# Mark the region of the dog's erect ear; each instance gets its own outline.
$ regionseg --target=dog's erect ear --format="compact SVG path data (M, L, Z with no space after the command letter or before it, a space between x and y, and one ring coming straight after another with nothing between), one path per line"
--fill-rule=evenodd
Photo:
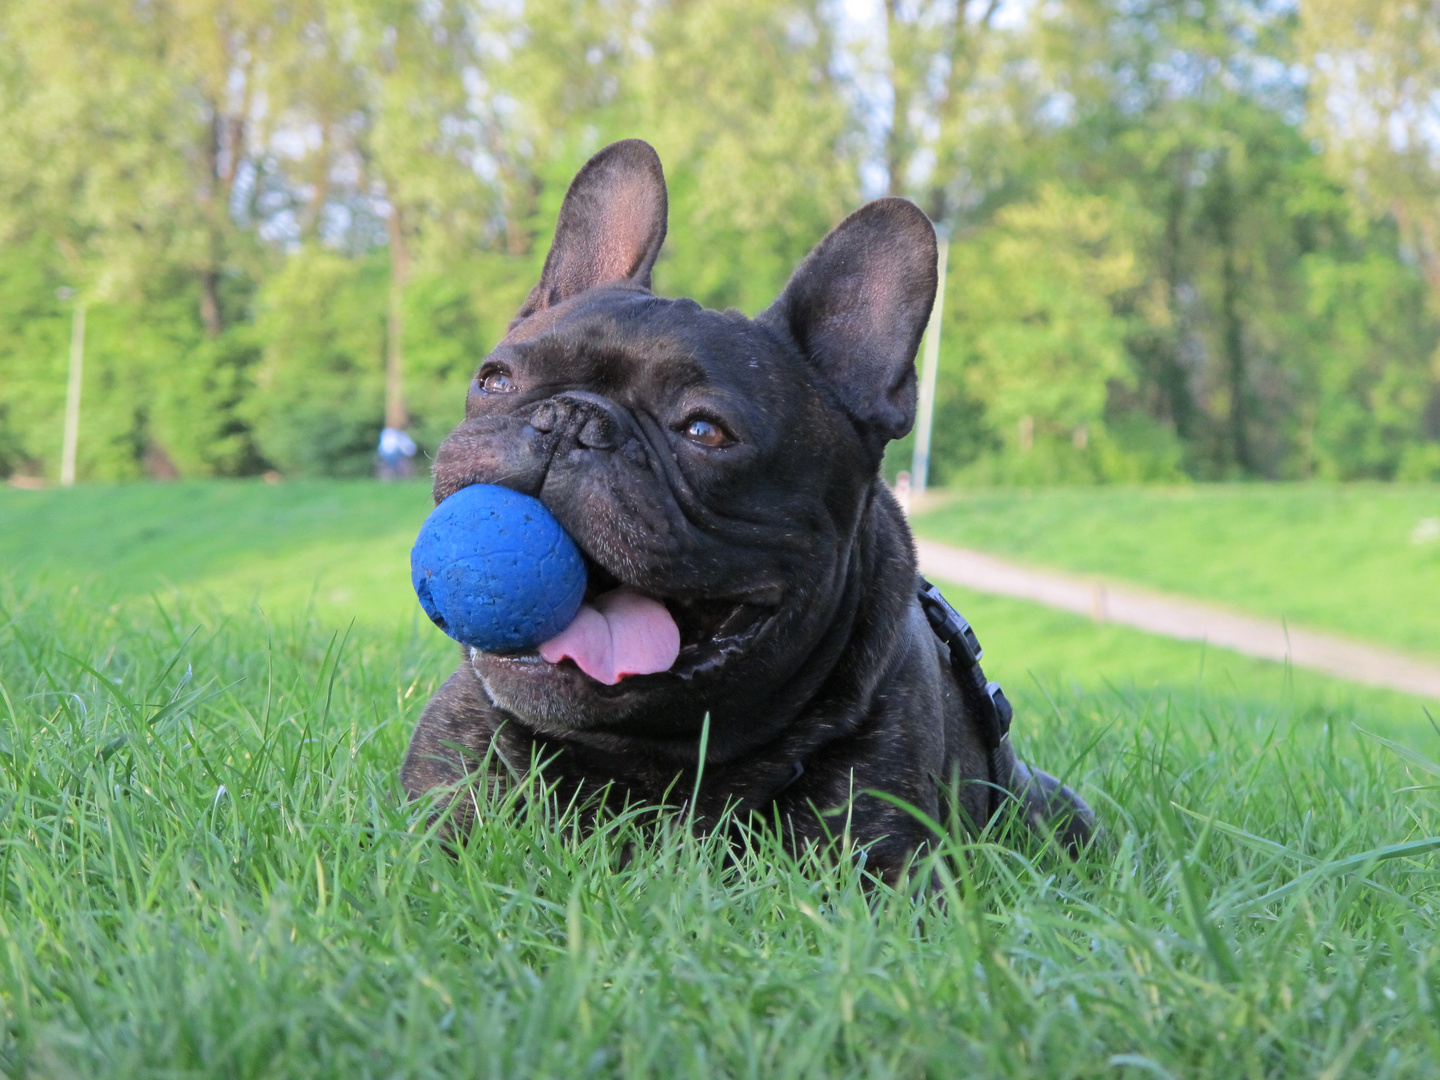
M916 378L913 360L933 305L937 279L937 247L934 229L926 215L915 204L901 198L885 198L867 204L836 227L801 263L779 298L758 319L788 331L813 364L831 381L842 403L864 430L882 443L903 436L913 424L916 407Z
M643 140L631 139L611 144L594 155L576 175L563 201L553 242L539 282L515 318L516 322L596 285L627 281L649 289L652 269L666 234L667 194L661 162L655 150Z

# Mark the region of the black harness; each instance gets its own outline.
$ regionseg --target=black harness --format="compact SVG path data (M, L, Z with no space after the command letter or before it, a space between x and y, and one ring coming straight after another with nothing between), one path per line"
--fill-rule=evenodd
M921 606L934 632L950 653L951 667L960 691L966 715L976 721L984 745L989 774L989 794L986 820L993 818L1006 798L1008 777L999 758L1000 747L1009 732L1014 711L998 682L987 681L979 663L983 650L970 624L943 596L939 588L920 576L918 580L917 593ZM774 798L791 787L805 775L804 761L796 760L792 765L792 774L774 793Z
M1008 776L1004 775L999 755L1001 745L1009 732L1014 711L998 682L987 680L979 662L983 655L983 650L970 624L943 596L939 588L920 576L916 591L922 608L934 632L949 651L952 670L959 688L966 714L976 721L986 753L990 776L989 811L986 817L993 817L1005 798Z

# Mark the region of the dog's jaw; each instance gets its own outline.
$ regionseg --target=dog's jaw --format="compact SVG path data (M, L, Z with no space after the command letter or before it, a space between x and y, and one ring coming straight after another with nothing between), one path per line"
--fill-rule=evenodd
M469 662L491 703L539 733L557 735L571 732L602 729L639 720L684 722L689 714L706 711L705 704L722 705L725 687L737 679L743 683L753 653L763 651L779 620L777 609L741 602L730 605L733 614L714 627L715 632L683 641L678 658L668 671L627 676L612 685L588 676L569 658L552 664L536 650L505 654L488 653L472 648L467 650Z

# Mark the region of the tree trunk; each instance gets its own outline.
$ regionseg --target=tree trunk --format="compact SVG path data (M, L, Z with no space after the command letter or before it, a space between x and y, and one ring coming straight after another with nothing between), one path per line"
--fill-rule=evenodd
M1224 249L1222 315L1230 401L1229 427L1233 454L1236 461L1246 472L1254 471L1247 431L1246 384L1246 360L1243 337L1243 324L1238 308L1240 281L1233 246L1227 243Z
M206 166L205 185L201 196L206 220L206 257L199 274L201 291L200 312L203 327L208 338L217 338L223 330L223 318L219 292L222 238L219 234L218 215L228 212L228 207L216 205L223 200L223 190L215 190L221 181L222 118L217 104L212 101L209 105L210 121L206 144Z
M302 235L307 241L316 242L320 239L324 211L329 199L331 182L332 125L327 115L322 117L319 125L320 143L315 156L316 162L313 193L305 212L301 227Z
M206 336L211 339L217 338L223 330L223 322L219 294L219 285L220 273L214 257L212 243L212 256L209 265L203 268L200 274L201 293L200 302L200 312Z
M385 426L401 430L406 428L408 420L403 393L403 296L410 272L410 258L399 205L392 201L390 214L387 220L391 270L388 303L385 396Z
M1245 352L1243 319L1240 312L1241 276L1237 262L1235 244L1235 206L1236 196L1227 163L1222 162L1217 181L1218 187L1212 202L1213 219L1222 255L1222 287L1221 306L1222 346L1226 364L1226 383L1230 398L1228 429L1233 459L1246 473L1254 470L1247 428L1247 360Z
M1190 154L1184 152L1177 158L1175 179L1167 206L1165 227L1164 272L1168 294L1173 311L1174 331L1168 351L1161 360L1159 379L1169 417L1179 437L1188 441L1194 434L1194 405L1189 376L1183 360L1190 322L1185 310L1189 302L1184 295L1186 285L1183 266L1184 238L1183 222L1188 198L1187 177L1192 167Z
M909 126L909 113L911 100L910 85L914 76L910 71L911 51L903 46L901 39L908 31L901 21L897 9L897 0L885 0L887 43L888 77L892 92L893 109L891 123L886 139L887 195L903 196L912 153Z
M1391 211L1403 235L1411 241L1417 263L1432 295L1432 301L1440 310L1440 231L1433 220L1424 215L1414 216L1403 199L1395 199L1391 205Z

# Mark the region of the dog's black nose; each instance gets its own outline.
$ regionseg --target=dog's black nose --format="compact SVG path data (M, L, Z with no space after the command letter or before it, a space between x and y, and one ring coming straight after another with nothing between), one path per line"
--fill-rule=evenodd
M577 441L580 446L590 449L605 450L614 450L618 444L618 435L617 426L609 416L602 414L597 414L589 417L577 433Z
M578 446L585 449L612 451L618 449L625 440L628 426L624 412L619 405L601 395L583 391L571 391L559 395L541 407L530 421L531 426L543 431L548 430L536 424L536 419L548 420L552 428L564 424L574 433L573 438ZM555 410L552 418L539 416L552 404Z

